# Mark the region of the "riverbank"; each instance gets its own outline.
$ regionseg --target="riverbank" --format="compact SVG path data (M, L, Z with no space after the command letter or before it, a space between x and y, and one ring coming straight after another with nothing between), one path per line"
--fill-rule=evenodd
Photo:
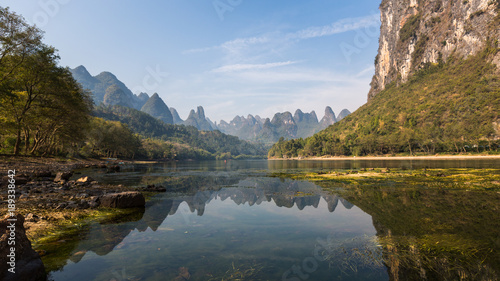
M59 232L72 226L87 223L91 221L98 221L129 213L129 210L114 209L101 207L99 200L103 195L128 191L142 191L147 196L150 191L156 191L160 189L150 188L133 188L121 185L103 185L84 174L76 171L87 168L101 169L109 173L119 173L121 165L137 163L137 162L114 159L72 159L13 156L0 156L0 185L2 186L0 194L0 206L5 206L6 211L9 203L7 190L9 170L14 172L16 198L15 203L15 213L23 215L26 219L24 224L27 235L33 243Z
M357 160L459 160L482 159L500 159L500 155L477 155L472 154L468 155L433 155L411 156L393 156L389 155L379 156L339 156L335 157L331 156L317 157L303 157L281 158L270 158L267 160L307 160L322 161Z

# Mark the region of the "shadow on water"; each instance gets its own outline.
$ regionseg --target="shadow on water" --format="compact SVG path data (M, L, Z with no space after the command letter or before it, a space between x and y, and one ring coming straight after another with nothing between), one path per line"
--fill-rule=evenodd
M95 223L85 226L50 245L39 245L49 253L42 258L54 280L126 280L375 280L499 280L500 256L500 223L499 210L500 194L482 191L437 190L410 188L398 189L380 186L366 188L324 185L323 187L307 182L265 177L264 172L285 169L322 169L327 168L354 169L389 164L352 163L292 163L288 161L230 161L233 163L177 163L131 166L121 173L122 181L132 185L159 184L167 187L168 192L154 196L147 204L146 208L101 224ZM451 167L488 167L491 163L467 163L456 162L443 165ZM100 180L110 182L117 181L118 174L102 174ZM402 161L399 166L428 167L437 162L412 164ZM329 221L335 211L338 216L346 212L345 220ZM138 257L132 265L124 258L125 254ZM366 219L368 226L354 226L350 224Z

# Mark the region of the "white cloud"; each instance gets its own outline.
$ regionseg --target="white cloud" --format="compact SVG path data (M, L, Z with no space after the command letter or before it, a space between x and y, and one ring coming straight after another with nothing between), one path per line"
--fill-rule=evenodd
M239 71L248 70L257 70L273 68L283 66L295 64L298 62L296 61L287 61L285 62L266 63L264 64L240 64L226 65L212 70L211 72L216 73L222 73Z
M320 37L329 36L368 27L375 24L379 24L380 20L378 15L375 14L363 17L349 18L342 19L326 26L312 27L306 28L292 33L280 34L277 32L267 34L260 36L232 39L234 40L227 41L217 46L202 48L191 49L183 52L184 54L204 52L217 49L223 50L229 53L237 53L244 49L252 46L265 44L270 45L279 45L291 40L303 40Z
M298 32L288 34L286 37L290 39L300 39L300 40L320 37L333 35L363 28L379 23L379 17L374 15L369 15L369 16L354 18L348 18L340 20L330 25L317 27L312 27L298 31Z

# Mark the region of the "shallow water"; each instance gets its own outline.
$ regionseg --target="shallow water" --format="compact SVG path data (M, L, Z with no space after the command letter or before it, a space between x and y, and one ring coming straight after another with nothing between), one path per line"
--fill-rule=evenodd
M394 198L388 199L374 191L363 196L357 191L344 192L340 187L323 188L309 182L268 177L269 172L292 170L350 169L376 167L401 167L406 169L440 167L471 167L478 168L497 167L498 161L384 161L227 161L167 163L124 166L121 173L107 174L92 170L81 171L104 183L143 186L147 184L160 184L168 188L169 192L156 195L148 202L146 208L117 222L102 224L95 223L86 228L71 247L61 247L64 259L57 261L50 274L51 280L188 280L241 280L388 280L407 272L407 280L418 280L424 269L426 278L434 276L431 271L440 271L431 265L414 264L414 250L406 251L409 245L404 239L414 239L410 246L426 239L445 239L418 233L412 236L411 230L401 226L405 224L404 212L412 207L433 209L432 200L422 205L422 198L427 198L425 192L412 199L397 201L405 196L394 191ZM470 226L465 222L465 228L474 234L464 235L457 231L439 232L439 235L452 234L485 248L495 250L495 232L484 236L475 232L482 226ZM481 269L471 269L466 274L490 274ZM468 193L468 201L481 200L482 196ZM453 263L454 257L432 256L428 259L446 259ZM496 274L495 262L486 269ZM416 259L428 258L421 250ZM441 197L454 199L457 194L452 193ZM408 213L408 224L419 224L409 220L414 216ZM406 208L397 209L398 204L407 204ZM399 255L396 262L394 252L407 255ZM432 216L430 211L421 217ZM43 259L46 263L50 256Z

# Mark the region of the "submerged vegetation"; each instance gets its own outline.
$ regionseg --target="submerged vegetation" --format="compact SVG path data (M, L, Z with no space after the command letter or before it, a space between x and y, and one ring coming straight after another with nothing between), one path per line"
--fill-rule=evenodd
M282 177L289 177L295 179L312 181L317 183L325 182L338 184L343 187L348 187L352 185L359 187L388 186L395 188L414 188L445 189L472 190L500 190L500 169L469 169L465 168L443 169L413 169L415 170L381 168L377 169L343 170L328 170L314 173L308 172L295 174L279 173L274 173L273 176Z
M385 169L338 170L313 173L276 173L275 176L313 181L317 184L341 196L372 216L374 226L377 231L377 241L362 239L358 241L332 242L329 250L335 253L341 251L342 255L332 254L329 258L331 264L350 274L355 274L358 269L381 266L379 257L388 270L391 280L497 280L500 276L500 263L498 237L500 226L500 211L498 203L500 199L500 169L423 169L409 170Z
M101 208L90 210L80 210L69 213L65 211L58 212L51 209L50 216L52 219L52 224L41 229L39 225L31 224L31 227L39 227L38 229L33 230L29 230L29 237L35 250L40 254L45 267L48 272L60 270L67 264L68 260L75 262L79 261L85 252L76 251L78 245L83 239L89 235L90 227L91 224L98 224L117 223L122 221L136 220L142 218L142 213L136 209L118 209Z

